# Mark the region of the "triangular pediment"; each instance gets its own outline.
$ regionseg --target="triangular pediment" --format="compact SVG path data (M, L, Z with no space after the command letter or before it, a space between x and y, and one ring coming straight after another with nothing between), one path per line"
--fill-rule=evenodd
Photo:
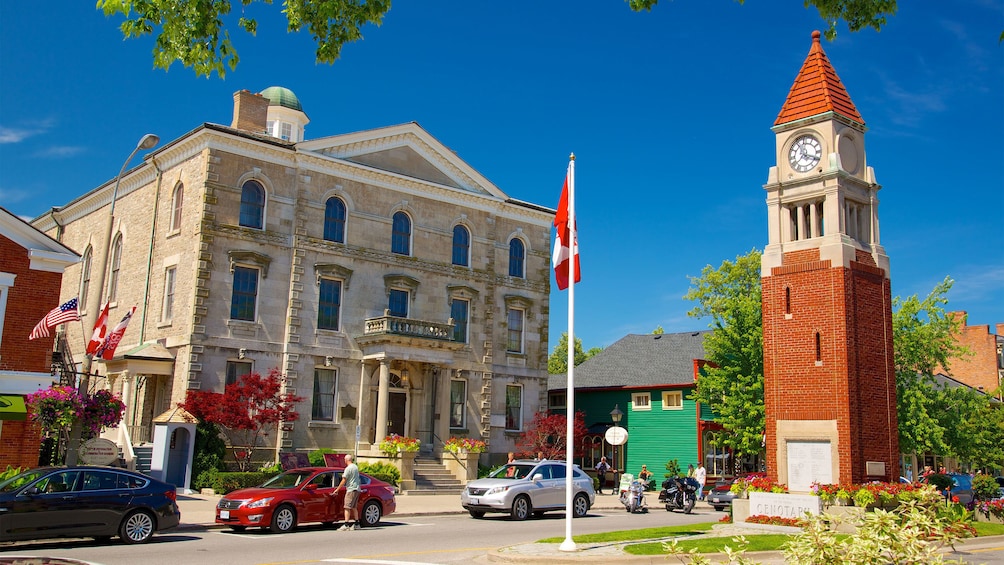
M478 172L416 123L412 122L405 124L306 141L297 144L297 151L309 152L445 187L505 199L506 195Z

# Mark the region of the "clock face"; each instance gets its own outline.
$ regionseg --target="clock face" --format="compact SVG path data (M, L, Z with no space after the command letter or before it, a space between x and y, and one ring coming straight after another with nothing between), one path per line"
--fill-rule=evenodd
M806 172L812 169L819 163L822 153L822 148L820 142L814 137L810 135L804 135L797 138L793 143L789 151L789 161L793 169L798 172Z

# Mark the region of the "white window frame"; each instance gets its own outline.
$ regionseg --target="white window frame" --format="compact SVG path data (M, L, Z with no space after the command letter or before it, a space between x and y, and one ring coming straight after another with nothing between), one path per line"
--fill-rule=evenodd
M314 374L313 386L311 394L311 409L310 422L338 422L338 417L337 411L338 407L338 386L339 374L336 368L332 367L314 367ZM334 378L330 395L332 399L332 414L330 419L319 418L315 416L314 409L315 396L317 388L318 376L318 371L326 371L332 373Z
M519 412L516 423L517 427L513 428L508 427L508 422L506 422L505 431L512 432L518 432L523 430L524 403L523 386L518 384L506 384L505 391L505 408L504 419L508 421L509 405L508 401L510 388L515 388L519 390Z
M170 214L170 222L169 235L180 231L183 213L184 197L184 185L179 182L176 186L172 194L172 200Z
M683 391L662 391L662 410L683 410ZM672 402L671 399L675 399Z
M632 411L651 411L651 393L647 392L638 392L636 393L632 393Z
M173 322L173 316L174 296L176 291L177 271L177 266L173 265L165 268L164 275L164 291L162 303L161 322L167 324Z
M467 390L468 384L466 379L458 378L453 378L450 382L451 386L450 393L450 404L449 427L452 429L466 429L466 420ZM453 412L455 405L453 401L453 383L459 383L463 385L463 393L459 404L460 408L460 423L454 426L453 417Z
M521 308L508 308L506 316L506 352L519 355L525 353L526 318L526 311ZM509 336L511 315L515 312L518 312L520 317L521 325L519 332L519 340L518 349L510 349L511 341Z

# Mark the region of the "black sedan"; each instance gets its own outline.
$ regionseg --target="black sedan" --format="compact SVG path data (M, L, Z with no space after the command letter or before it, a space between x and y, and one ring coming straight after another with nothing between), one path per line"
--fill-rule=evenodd
M173 485L128 470L108 467L79 466L75 467L41 467L24 472L0 484L0 541L8 541L62 537L93 537L102 541L117 535L127 544L144 543L156 532L175 527L180 523L180 512L176 502L176 491Z

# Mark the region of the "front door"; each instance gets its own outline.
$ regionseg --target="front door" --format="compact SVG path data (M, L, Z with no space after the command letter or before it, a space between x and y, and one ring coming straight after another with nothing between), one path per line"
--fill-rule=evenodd
M396 434L401 436L405 436L406 413L406 403L407 397L406 393L400 392L389 392L388 420L387 423L388 434Z

